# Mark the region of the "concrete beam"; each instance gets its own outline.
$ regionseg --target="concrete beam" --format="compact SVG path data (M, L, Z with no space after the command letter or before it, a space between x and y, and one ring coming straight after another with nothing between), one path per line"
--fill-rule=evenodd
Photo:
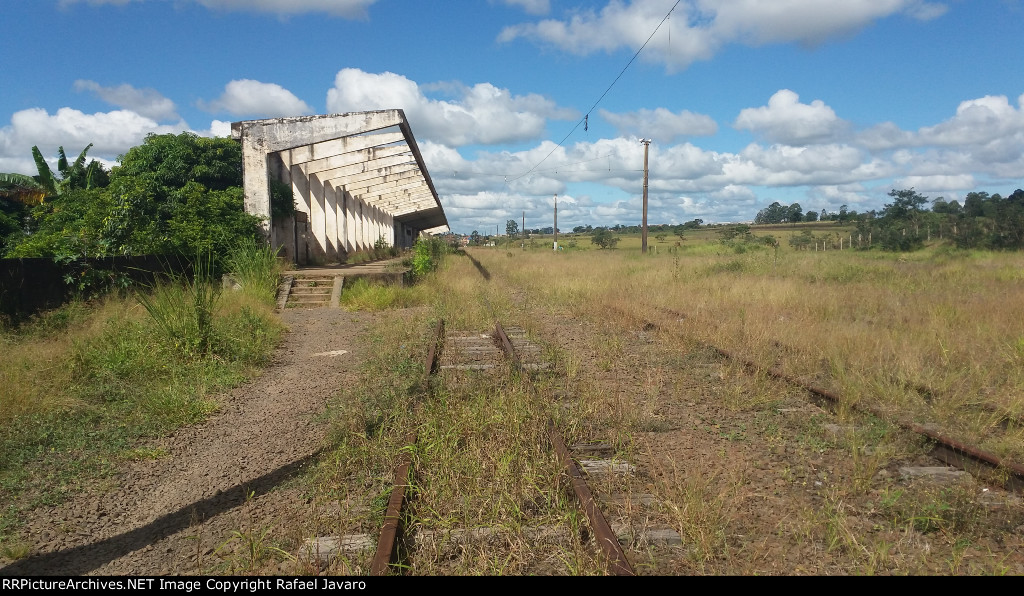
M359 196L365 200L372 202L380 202L381 199L406 193L413 191L423 190L429 193L429 189L421 179L413 179L395 186L387 187L383 186L379 187L372 187L366 192L359 193L353 192L353 196Z
M365 200L377 204L386 204L392 202L397 199L404 199L426 195L432 198L432 194L427 186L421 183L417 185L405 188L392 190L386 190L376 194L369 194L359 195Z
M386 209L395 216L402 216L419 211L425 210L431 208L426 199L421 197L421 198L409 201L404 203L397 202L381 207Z
M411 163L412 156L407 153L399 155L392 156L371 160L317 173L323 180L336 182L339 185L347 186L347 181L343 180L345 177L363 174L370 174L381 175L380 171L388 167Z
M366 193L372 188L392 188L407 181L412 180L421 181L421 172L417 169L413 169L399 174L387 176L380 176L361 182L350 182L345 187L354 194L359 194Z
M299 165L351 152L398 143L405 143L404 134L400 132L395 132L345 137L319 143L307 145L286 151L289 155L291 163Z
M342 185L355 187L381 178L386 179L390 177L411 173L414 175L422 175L419 166L413 161L408 161L397 165L380 168L375 171L347 175L331 179Z
M324 115L247 121L232 123L232 138L243 141L247 138L269 152L278 152L355 135L377 131L396 126L400 127L407 138L411 132L408 127L403 111L398 109L329 115Z
M351 165L399 155L413 156L408 145L404 144L380 147L373 147L308 162L300 165L302 171L309 175L318 174Z

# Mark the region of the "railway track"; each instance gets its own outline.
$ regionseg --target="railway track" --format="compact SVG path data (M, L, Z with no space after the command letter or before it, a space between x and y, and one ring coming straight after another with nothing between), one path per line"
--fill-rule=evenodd
M632 576L636 575L620 545L618 539L601 510L586 482L585 476L573 458L561 434L557 429L554 420L549 420L549 434L551 445L557 454L569 477L576 498L586 514L598 545L606 558L609 574L620 576ZM519 371L529 380L528 375L511 341L500 323L496 321L495 333L507 357Z
M525 333L512 327L512 337L497 320L492 334L445 334L445 327L442 321L437 324L424 367L425 374L421 384L424 397L430 395L432 374L443 371L482 373L508 365L535 394L538 390L529 377L531 371L542 370L546 365L536 362L540 350L525 339ZM587 473L577 461L553 419L549 417L547 434L550 448L561 463L565 477L580 508L586 515L594 541L601 552L609 575L632 576L636 574L620 544L618 536L602 512L599 502L587 483ZM414 470L410 447L417 443L417 434L413 431L404 440L406 447L396 469L387 509L370 570L371 576L405 572L413 562L400 559L399 552L404 533L403 520L408 519L409 489L413 484ZM442 360L443 348L447 345L462 356L452 360L450 353ZM526 358L521 357L520 352L528 354Z
M591 475L592 484L588 485L588 468L583 465L587 456L584 446L567 444L555 423L556 418L571 435L584 437L598 427L588 427L585 421L590 413L576 419L576 414L563 415L575 407L577 392L567 383L576 368L570 368L569 376L555 383L559 371L541 372L544 363L538 361L551 355L529 342L524 330L504 326L496 320L493 332L482 332L478 323L488 317L481 308L465 319L478 322L467 327L476 327L475 331L445 329L443 321L439 323L428 354L422 381L421 402L432 405L445 400L452 401L494 393L514 386L516 392L527 386L535 403L549 405L536 410L547 420L547 432L537 432L542 426L535 423L525 435L529 443L539 446L537 453L547 454L549 471L557 460L563 467L561 474L544 474L544 484L557 475L560 479L549 486L560 486L558 492L571 495L572 510L586 513L588 520L577 525L554 528L552 510L547 510L533 517L533 512L507 525L502 517L459 515L461 496L456 492L456 500L442 504L448 508L446 513L436 514L439 493L431 486L438 471L437 463L440 459L428 453L429 446L437 442L436 427L430 427L423 420L434 420L430 415L436 415L436 409L426 409L427 418L412 415L418 432L405 435L407 429L393 436L406 436L400 443L401 460L397 464L385 514L383 531L377 537L377 549L370 571L376 575L399 574L428 574L465 573L465 569L474 569L481 552L494 552L499 559L509 554L503 549L528 548L528 557L534 557L534 539L551 542L535 551L547 555L551 550L544 550L567 532L573 533L578 544L585 544L589 553L601 547L601 554L592 558L593 562L600 561L603 567L591 566L588 572L622 575L635 575L631 560L645 569L674 569L678 567L661 567L663 550L656 555L623 540L622 525L607 522L606 513L614 521L624 510L615 500L621 496L621 478L607 477L595 482L596 476ZM998 475L1008 487L1020 491L1021 474L1014 462L1005 461L948 436L937 428L894 419L891 414L861 407L861 411L893 424L887 428L898 426L928 438L936 447L929 455L941 461L979 476L977 469L982 466L988 473L987 481ZM825 387L784 373L778 361L773 368L761 365L738 354L702 342L699 358L719 367L726 361L735 362L731 375L739 380L745 377L744 370L763 378L770 377L799 388L797 392L788 392L788 407L808 408L827 418L826 412L812 406L804 406L801 402L809 397L801 392L806 391L818 405L844 405L843 396ZM808 474L804 489L797 488L795 483L804 478L804 469L795 467L797 481L784 474L785 484L780 479L760 484L754 497L769 499L763 495L794 493L807 493L810 501L823 498L828 506L842 493L833 492L826 478ZM885 476L868 476L866 481L886 495L898 495L906 487L916 491L919 485L914 481L900 481L896 466L934 466L919 448L923 443L914 441L913 459L901 460L897 463L882 464L889 469ZM640 321L644 332L659 330L681 333L683 329L674 325L667 319L678 320L686 315L664 308L664 319L657 314L648 314L651 320L631 315L632 321ZM660 484L650 490L660 494L654 504L643 503L649 513L658 510L654 517L664 514L666 504L679 502L673 499L675 493L668 492ZM665 414L663 410L657 413L657 417L674 415L685 421L688 416L702 424L707 420L707 409L699 409L694 416L685 406L693 407L694 403L681 403L674 413ZM642 454L636 460L648 472L639 482L648 482L664 471ZM474 475L475 482L485 487L466 499L475 499L476 506L488 500L488 475ZM525 565L520 564L513 573L563 573L565 568ZM462 304L479 299L493 318L496 313L486 294L482 293L477 297L464 297ZM745 441L745 438L725 437L726 430L731 433L731 427L720 432L713 419L708 424L714 425L714 429L704 429L714 437L721 435L730 441ZM835 431L828 429L828 433L848 432L861 437L860 422L856 426L840 427L834 424L822 425L844 429ZM503 307L505 316L509 315L508 305L494 293L501 289L491 288L491 300ZM821 466L820 450L812 458L807 468L816 475L815 466ZM646 333L638 333L636 344L641 351L644 343L653 343ZM845 470L844 466L834 466L825 455L825 469L831 477L832 470ZM694 556L694 546L672 551L684 557ZM1005 507L1017 501L1000 501L994 497L990 502L993 507ZM694 538L685 527L675 525L675 520L669 521L692 542ZM498 501L514 494L496 489L493 494ZM909 434L899 433L895 441L910 445ZM445 551L433 550L437 543L449 541ZM778 415L788 419L784 413L809 410L778 409ZM806 425L814 433L826 433L817 426ZM478 385L484 388L475 394L466 388ZM670 426L659 423L653 432L657 433ZM487 443L485 449L501 449L497 443ZM868 502L865 516L876 515ZM619 333L633 326L627 323L614 332ZM528 320L535 324L539 321L551 322L541 317ZM487 271L483 266L474 261L482 275ZM920 387L911 387L917 392L932 390ZM747 531L742 533L752 537L761 535ZM702 466L686 466L688 472ZM960 471L958 478L971 478ZM514 544L508 541L509 536L520 542ZM477 452L459 452L459 457ZM772 457L784 452L775 452L773 444ZM896 477L895 484L885 479ZM816 480L826 481L825 488ZM873 429L878 421L870 420ZM666 362L677 362L671 356ZM460 390L453 390L451 385L457 385ZM872 430L863 429L865 436ZM493 416L499 409L488 412ZM773 415L777 406L771 405ZM431 382L431 375L438 377ZM673 564L680 559L672 558ZM814 511L818 511L816 501ZM873 498L865 496L862 500Z
M726 359L741 364L747 371L768 376L804 390L834 407L849 405L855 410L888 421L905 430L921 435L934 443L936 447L932 451L931 456L949 465L971 473L981 473L992 481L1016 492L1024 492L1024 465L1009 461L990 452L948 435L933 425L921 424L890 415L868 405L850 402L841 395L783 372L776 367L766 367L736 353L706 342L699 342L706 348ZM665 308L658 308L662 313L677 320L687 317L684 313ZM644 328L649 329L659 328L659 324L644 320ZM1017 421L1010 416L1003 416L1007 424L1013 424ZM918 391L932 391L926 388L914 387Z
M411 483L413 461L410 453L405 450L395 472L394 481L377 546L371 565L370 574L376 576L387 575L396 559L396 548L400 535L403 508L407 500L407 496ZM444 335L444 319L438 321L433 337L430 343L424 366L424 375L420 385L425 396L430 391L430 378L436 369L437 355ZM406 446L416 445L417 434L414 430L405 439Z

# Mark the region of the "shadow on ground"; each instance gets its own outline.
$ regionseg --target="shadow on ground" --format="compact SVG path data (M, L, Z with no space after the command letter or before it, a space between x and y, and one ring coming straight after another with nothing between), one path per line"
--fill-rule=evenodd
M306 465L315 461L322 454L321 450L311 455L285 465L273 471L160 517L144 526L109 538L61 551L28 557L0 569L0 575L15 576L52 575L73 576L84 575L128 554L160 541L190 527L244 504L250 496L259 496L268 492L292 476Z

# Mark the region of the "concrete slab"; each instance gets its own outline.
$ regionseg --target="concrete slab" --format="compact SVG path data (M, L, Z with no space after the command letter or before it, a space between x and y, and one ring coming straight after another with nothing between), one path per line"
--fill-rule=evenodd
M658 498L650 494L642 493L640 494L615 494L610 496L605 500L610 504L620 506L635 506L639 505L643 507L653 507L659 503Z
M968 472L949 467L904 466L899 468L899 472L902 478L909 480L918 479L927 479L942 482L955 482L971 480L971 476Z
M580 460L579 464L587 474L632 474L636 472L636 467L626 462L611 460Z
M351 556L377 549L377 538L366 534L354 534L356 535L318 537L306 540L298 553L299 559L305 562L316 563L322 566L327 565L340 556Z
M682 536L676 531L669 528L643 528L635 529L622 522L612 522L611 526L620 543L625 546L652 546L675 547L682 546Z

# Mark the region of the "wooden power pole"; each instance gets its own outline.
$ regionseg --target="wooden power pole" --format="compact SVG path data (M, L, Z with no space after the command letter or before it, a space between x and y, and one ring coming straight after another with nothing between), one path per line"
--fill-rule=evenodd
M641 143L645 146L644 153L643 193L642 224L642 254L646 254L648 250L648 162L649 148L651 141L650 139L641 139Z
M554 196L554 229L553 227L554 237L553 250L556 251L558 250L558 242L557 213L557 193Z

